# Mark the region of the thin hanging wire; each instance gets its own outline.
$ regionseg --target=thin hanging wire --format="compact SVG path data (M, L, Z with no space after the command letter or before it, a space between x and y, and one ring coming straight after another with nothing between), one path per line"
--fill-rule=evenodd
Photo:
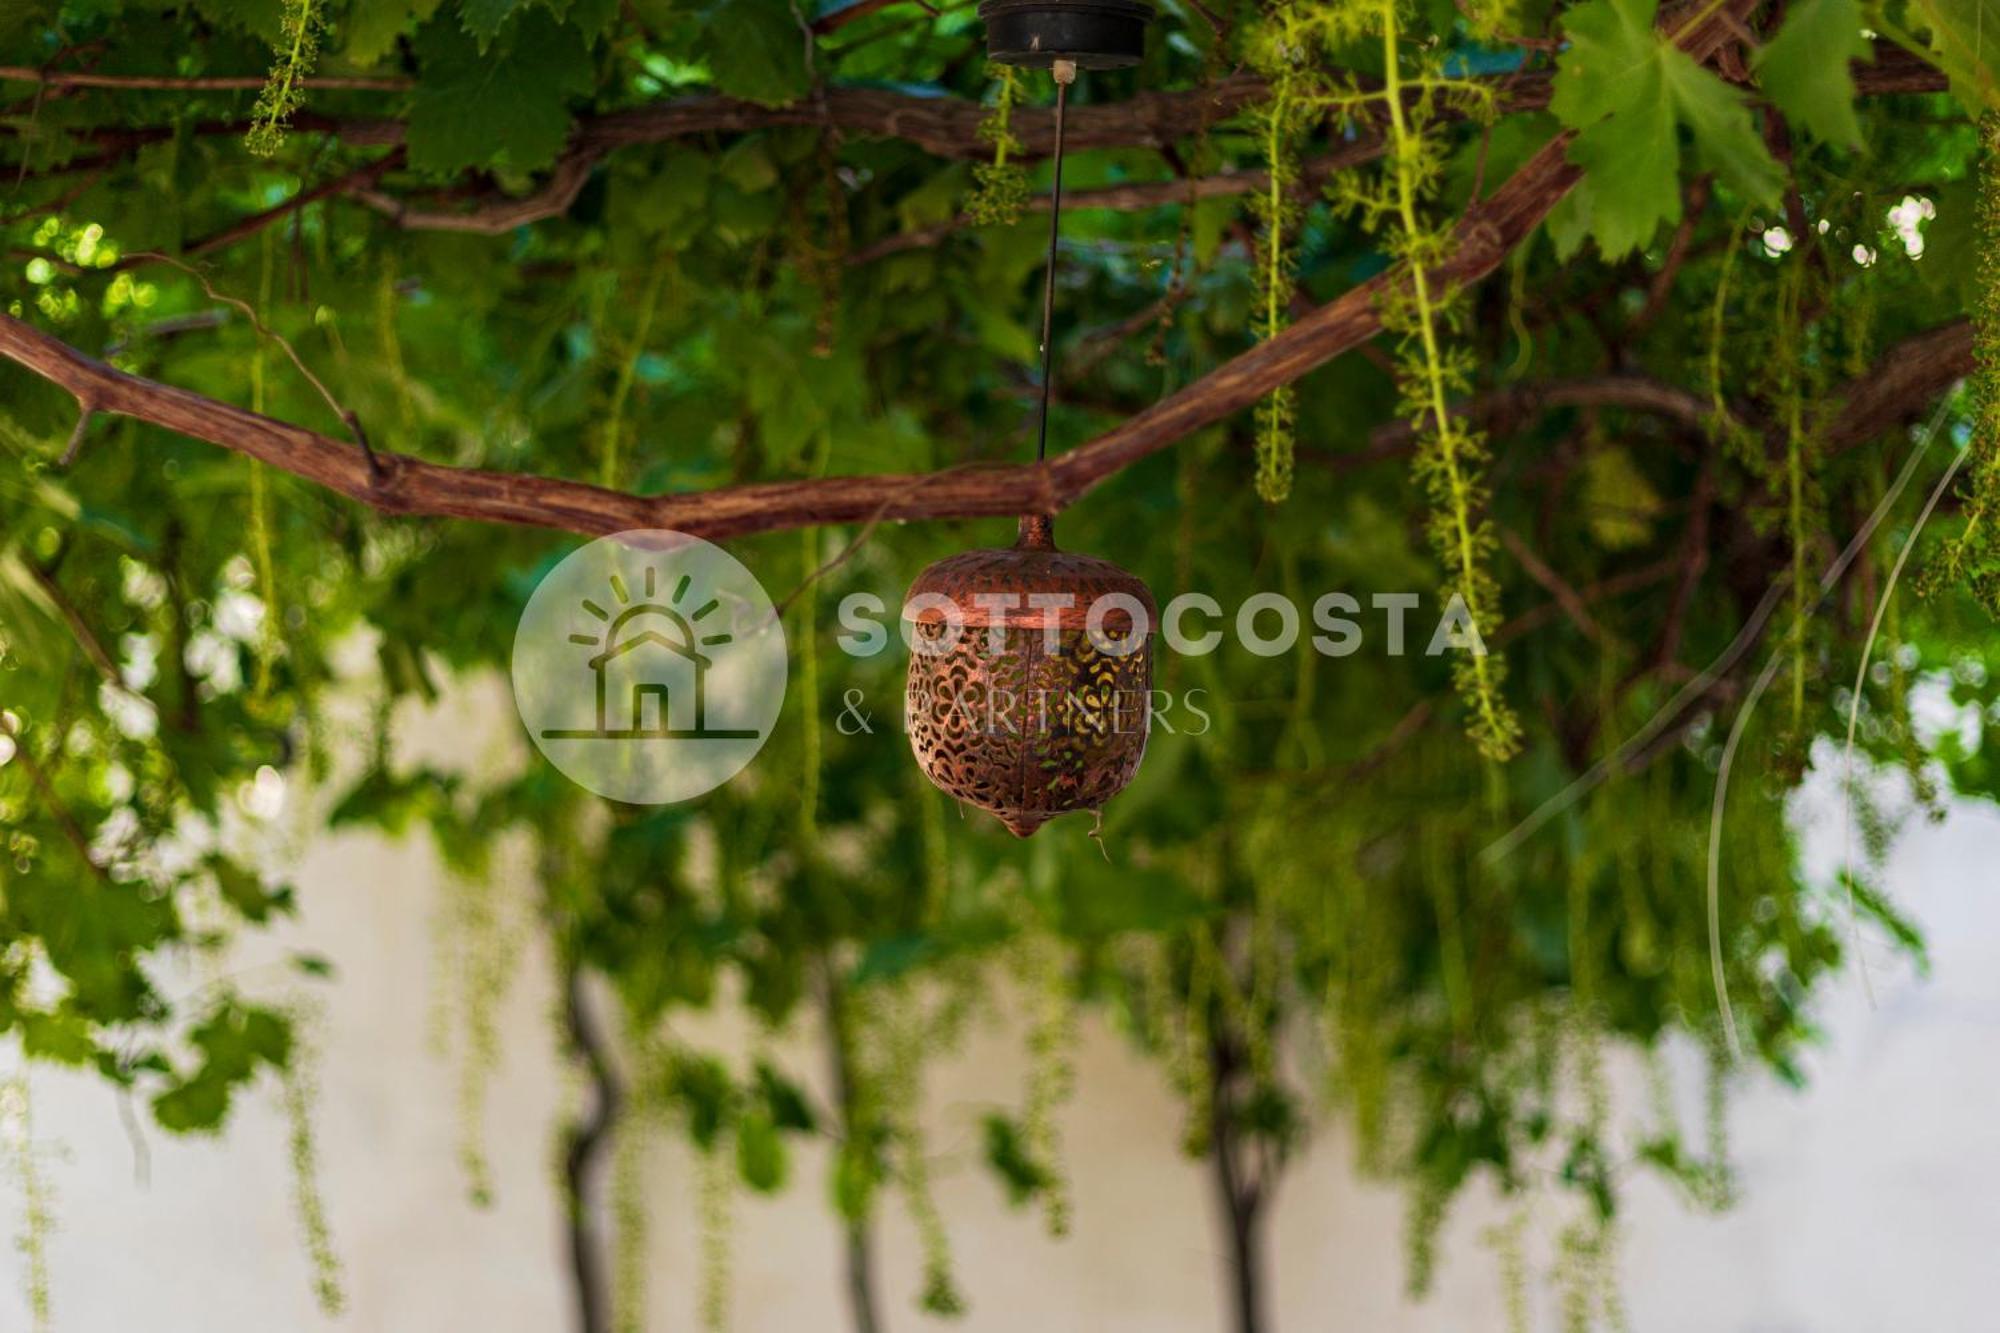
M1051 66L1056 85L1054 162L1050 229L1045 281L1042 329L1042 367L1036 459L1038 463L1045 460L1053 373L1052 326L1062 198L1062 178L1067 90L1076 73L1075 64L1059 59Z

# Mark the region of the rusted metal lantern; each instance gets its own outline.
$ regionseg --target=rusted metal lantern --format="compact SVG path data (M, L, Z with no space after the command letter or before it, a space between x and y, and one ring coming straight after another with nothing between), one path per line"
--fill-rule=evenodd
M1144 581L1106 560L1056 550L1050 519L1024 516L1017 541L1009 550L973 550L938 561L919 575L904 603L913 638L906 698L908 732L916 758L930 780L949 795L995 814L1015 835L1026 838L1054 815L1100 807L1129 783L1143 758L1150 716L1151 641L1158 610Z
M1142 580L1106 560L1056 550L1051 516L1031 513L1021 517L1017 542L1008 550L974 550L939 561L919 575L904 602L912 643L906 698L907 727L916 758L930 780L949 795L995 814L1016 836L1027 837L1056 814L1099 809L1131 781L1143 757L1150 718L1152 631L1158 619L1156 605ZM1152 8L1135 0L984 0L978 11L988 26L989 57L997 62L1049 69L1056 85L1054 161L1048 260L1044 288L1037 460L1045 457L1053 367L1051 331L1062 196L1062 169L1067 91L1080 69L1111 69L1138 63Z

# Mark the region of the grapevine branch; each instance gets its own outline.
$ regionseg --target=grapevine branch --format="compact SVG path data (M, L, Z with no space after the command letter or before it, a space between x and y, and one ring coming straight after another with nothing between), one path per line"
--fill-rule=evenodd
M1062 509L1114 473L1231 412L1273 375L1308 371L1317 346L1345 350L1353 338L1372 336L1349 295L1293 326L1276 356L1261 345L1099 439L1047 463L753 484L685 494L637 496L570 480L447 466L377 450L378 476L355 445L178 388L120 372L9 316L0 313L0 354L74 395L94 412L127 416L237 451L391 514L451 517L552 528L592 536L640 528L668 528L717 539L814 524L1005 516ZM1843 397L1847 408L1828 429L1832 443L1869 438L1905 418L1970 370L1970 330L1961 321L1914 337L1893 349Z
M571 153L788 127L820 128L848 135L904 140L940 158L979 159L991 154L991 144L978 133L988 110L972 99L856 87L828 87L822 95L775 107L711 94L680 97L578 119L568 142ZM1070 115L1065 140L1072 149L1169 146L1237 113L1264 95L1264 83L1253 76L1235 75L1191 89L1145 92L1115 103L1077 106ZM233 137L248 131L248 120L211 118L189 125L75 128L66 137L116 156L187 133L199 137ZM405 122L389 118L350 119L303 112L292 120L294 130L322 134L351 146L401 146L406 138ZM1010 129L1022 140L1024 157L1046 157L1054 146L1054 120L1049 109L1022 107ZM105 163L93 154L37 174L79 170Z
M405 125L397 120L340 120L305 112L293 117L294 129L325 134L353 147L384 146L396 151L195 242L186 254L209 253L242 239L330 194L348 197L376 211L401 228L495 235L567 213L602 160L618 148L718 133L741 133L782 126L820 127L834 133L905 139L935 156L983 159L992 149L979 130L987 110L965 98L921 96L875 89L832 88L791 106L769 107L706 94L579 119L566 150L539 187L521 197L487 186L457 200L469 207L425 207L381 187L382 177L401 167ZM1269 94L1264 79L1239 73L1195 89L1148 93L1114 104L1075 107L1066 137L1073 150L1144 146L1169 152L1176 142L1229 119ZM1132 210L1259 190L1266 181L1261 170L1231 170L1189 183L1174 181L1110 187L1076 197L1073 208ZM177 126L75 129L69 137L101 149L34 173L30 177L101 172L140 148L177 137ZM1939 91L1945 85L1940 71L1893 45L1880 45L1871 61L1851 66L1859 95ZM1375 159L1384 151L1381 133L1363 128L1303 166L1302 185ZM944 223L888 236L854 253L852 264L936 244L971 220L960 216ZM155 79L135 76L49 76L97 81L64 86L214 89L260 86L264 78ZM1053 145L1053 116L1046 108L1019 108L1009 122L1023 158L1045 157ZM1509 73L1497 104L1509 112L1545 107L1553 90L1547 70ZM200 121L188 131L197 136L244 134L249 121ZM129 257L113 267L132 267Z
M455 517L558 529L593 536L641 528L666 528L714 539L820 524L1049 513L1068 507L1115 473L1234 413L1382 332L1381 305L1408 276L1393 268L1358 286L1089 443L1045 463L750 484L692 493L640 496L564 479L446 466L391 453L365 454L351 445L202 395L121 372L10 316L0 315L0 353L64 389L96 411L131 417L250 456L391 514ZM1486 276L1536 228L1582 174L1567 158L1569 134L1557 135L1457 225L1448 254L1433 270L1440 285L1470 284ZM1912 405L1865 381L1849 397L1850 414L1887 424ZM1711 16L1694 25L1681 42L1699 60L1712 55L1731 31ZM1918 367L1880 379L1929 396L1938 371Z
M565 211L598 161L617 148L716 133L739 133L780 126L819 127L836 133L907 140L939 158L984 159L993 150L978 130L988 110L967 99L928 97L871 89L829 88L824 96L777 108L712 96L686 98L580 120L548 184L525 199L501 196L464 213L413 210L398 206L391 195L363 199L407 227L496 232ZM1194 89L1145 93L1118 103L1073 107L1065 137L1069 151L1137 146L1165 151L1269 97L1268 86L1259 76L1237 74ZM1898 48L1883 45L1870 62L1853 64L1851 73L1860 96L1941 91L1946 85L1941 72ZM1047 107L1015 109L1008 124L1022 159L1046 158L1054 146L1054 119ZM1545 108L1553 92L1552 73L1533 71L1508 74L1495 104L1506 113ZM401 144L404 130L399 122L319 123L301 115L293 123L301 130L319 128L355 144ZM1384 148L1380 133L1362 128L1352 140L1336 141L1323 160L1311 165L1326 174L1379 158ZM1130 185L1078 203L1080 207L1140 209L1166 202ZM1216 195L1260 189L1259 173L1245 172L1214 176ZM965 219L891 239L894 249L934 244ZM1449 117L1459 113L1448 106L1437 113Z
M1256 192L1266 187L1270 176L1263 168L1226 168L1206 176L1116 185L1064 193L1064 211L1136 211ZM891 234L850 254L847 263L859 266L890 255L934 246L961 228L977 225L971 213L962 213L944 222ZM1379 158L1384 150L1379 136L1365 135L1333 151L1301 163L1299 170L1302 186L1317 186L1333 173ZM1040 195L1024 203L1024 212L1048 211L1049 199Z
M27 66L0 66L0 82L27 82L44 88L137 91L260 91L268 81L268 74L233 76L196 76L136 75L49 71ZM413 81L399 76L309 76L298 79L297 86L306 90L395 92L410 90Z
M686 96L578 119L571 134L569 155L589 155L627 146L786 127L824 128L844 135L900 139L939 157L974 160L990 156L992 146L978 131L988 109L971 99L855 87L829 87L820 95L777 107L710 94ZM1268 84L1256 75L1239 73L1190 89L1145 92L1118 102L1072 108L1065 139L1072 152L1096 148L1170 147L1269 98ZM31 174L37 176L97 169L143 147L183 135L240 137L251 125L243 119L210 119L187 125L74 127L64 137L102 150ZM1879 44L1871 60L1851 65L1858 96L1942 91L1946 80L1936 68L1895 46ZM401 146L407 127L397 118L349 119L302 111L291 123L295 130L326 135L350 146ZM1497 103L1503 111L1545 108L1552 93L1552 74L1541 69L1492 77L1505 84ZM1053 113L1047 108L1020 107L1009 122L1024 158L1047 157L1054 143ZM1703 31L1720 32L1720 24L1709 23ZM1455 114L1451 108L1438 108L1441 117Z
M1960 319L1905 339L1881 358L1870 372L1858 378L1840 395L1838 413L1826 435L1827 450L1838 451L1860 446L1908 420L1919 407L1974 371L1974 327L1969 319Z
M1825 433L1828 449L1838 451L1863 445L1908 420L1914 412L1974 370L1971 321L1961 318L1907 338L1887 350L1872 368L1837 393L1838 408ZM1454 404L1453 411L1498 429L1510 428L1547 409L1567 407L1620 409L1665 418L1691 430L1709 429L1716 412L1714 401L1706 395L1637 372L1616 373L1503 387ZM1375 459L1395 456L1411 448L1415 433L1406 421L1391 421L1370 432L1368 452Z
M1615 408L1668 418L1692 429L1702 429L1715 410L1709 397L1637 372L1619 372L1595 376L1544 381L1504 387L1456 403L1452 411L1499 430L1529 419L1543 410L1562 407ZM1393 420L1370 432L1370 450L1383 452L1404 451L1413 444L1416 432L1407 420Z

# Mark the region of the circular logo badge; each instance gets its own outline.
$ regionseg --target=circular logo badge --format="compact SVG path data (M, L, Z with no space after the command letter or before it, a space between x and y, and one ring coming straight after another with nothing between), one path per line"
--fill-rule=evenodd
M668 804L698 797L732 778L756 756L776 724L786 691L787 653L783 628L771 601L754 575L727 552L701 539L669 531L631 531L593 541L567 556L535 588L516 630L511 673L518 710L536 746L567 777L599 795L634 804Z

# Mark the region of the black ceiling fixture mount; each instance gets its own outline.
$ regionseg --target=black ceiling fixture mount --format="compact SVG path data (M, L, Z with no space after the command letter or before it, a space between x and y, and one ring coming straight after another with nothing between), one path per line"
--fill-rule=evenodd
M1143 55L1146 28L1155 14L1152 6L1140 0L982 0L976 12L987 29L989 58L999 63L1039 68L1052 67L1058 59L1070 62L1076 69L1098 70L1128 67L1137 64Z

